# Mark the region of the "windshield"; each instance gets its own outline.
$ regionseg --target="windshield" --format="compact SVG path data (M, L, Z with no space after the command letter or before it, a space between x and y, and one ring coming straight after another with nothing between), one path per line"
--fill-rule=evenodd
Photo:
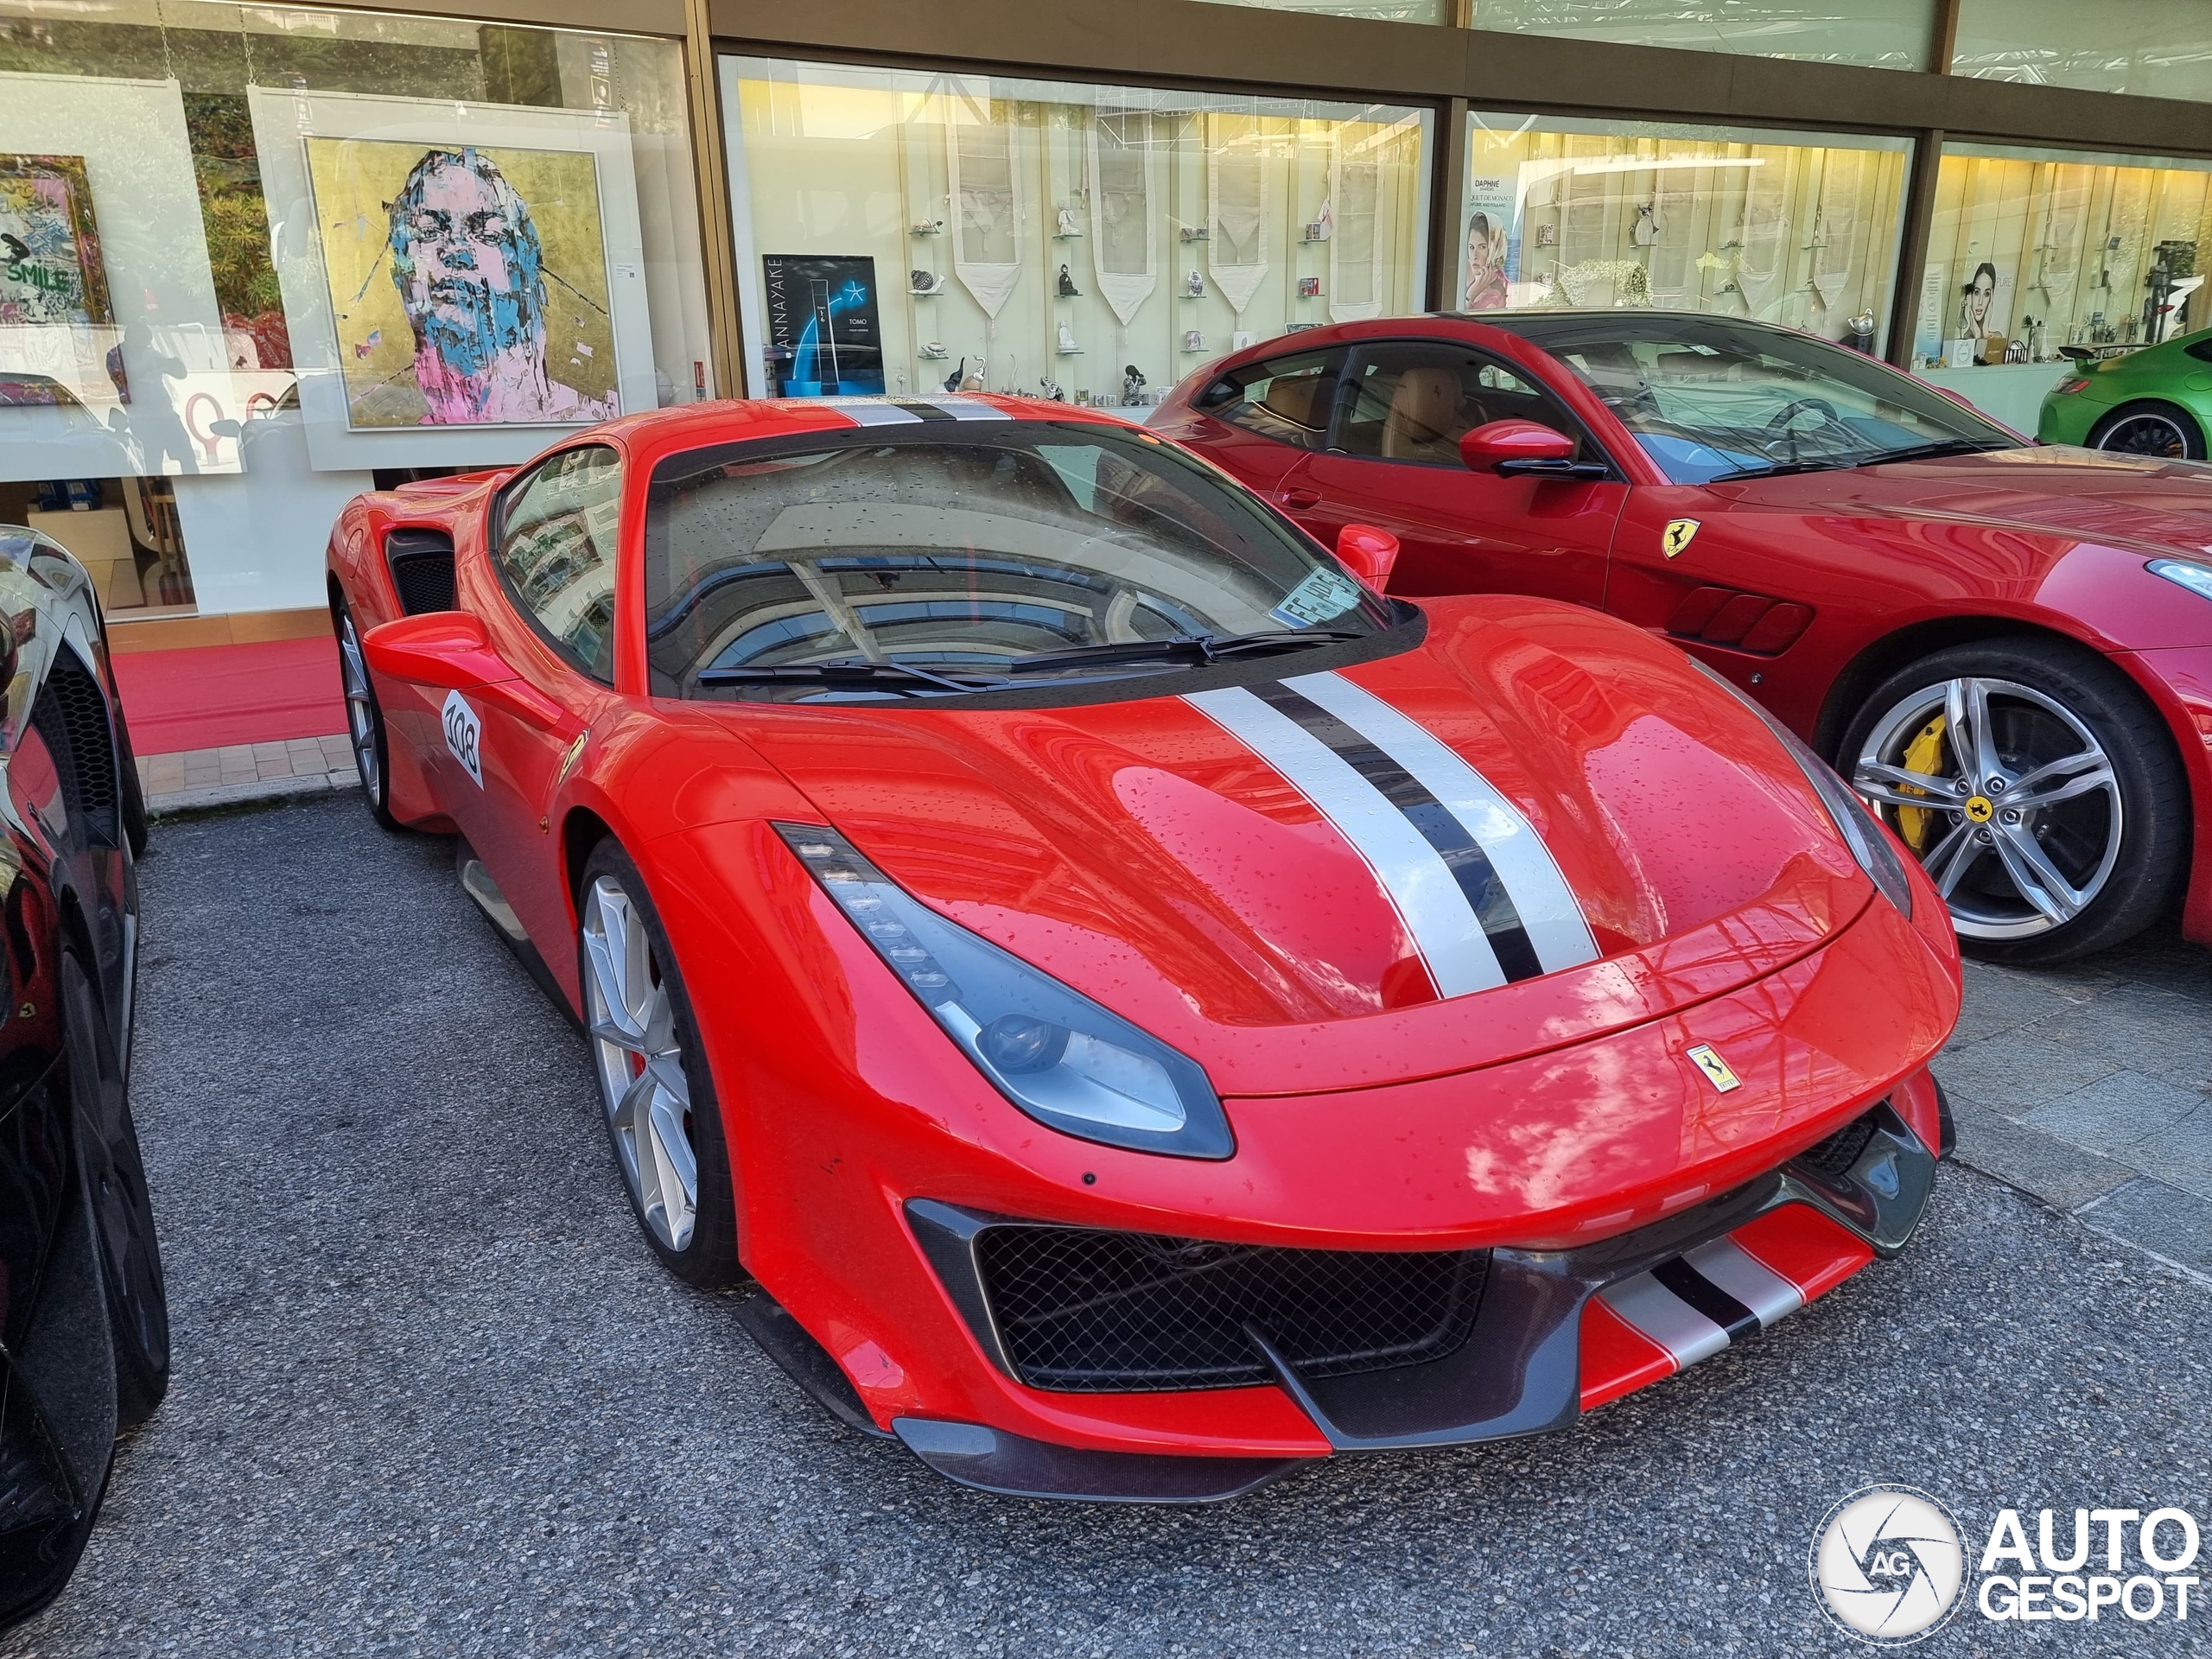
M1562 362L1597 393L1672 482L1696 485L1733 475L1853 467L1910 454L2016 448L2019 441L1974 412L1891 367L1847 348L1778 329L1707 317L1612 312L1599 317L1535 320L1521 331Z
M1211 658L1165 643L1265 636L1269 645L1310 631L1314 644L1389 629L1392 610L1312 543L1226 480L1153 437L1116 427L1007 420L985 435L968 423L957 437L866 429L849 437L811 435L771 449L754 442L690 452L660 462L651 486L645 547L648 652L653 686L662 695L843 701L983 690L1014 673L1029 688L1056 679L1177 671Z

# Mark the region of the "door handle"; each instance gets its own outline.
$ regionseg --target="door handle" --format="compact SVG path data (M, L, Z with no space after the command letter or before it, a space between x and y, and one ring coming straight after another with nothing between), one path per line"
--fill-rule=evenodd
M1282 506L1294 512L1303 512L1319 505L1323 499L1319 492L1305 489L1294 489L1282 493L1277 499Z

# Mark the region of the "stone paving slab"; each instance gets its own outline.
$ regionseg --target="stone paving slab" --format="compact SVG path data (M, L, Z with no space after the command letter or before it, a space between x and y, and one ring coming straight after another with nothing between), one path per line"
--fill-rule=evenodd
M339 734L141 756L137 764L149 812L156 815L234 806L358 786L349 739Z

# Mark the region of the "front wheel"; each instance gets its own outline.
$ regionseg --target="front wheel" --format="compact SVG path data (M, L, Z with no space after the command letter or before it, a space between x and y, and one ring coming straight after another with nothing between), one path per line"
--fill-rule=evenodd
M584 868L579 896L578 956L586 1026L609 1135L635 1217L664 1266L692 1284L710 1287L741 1283L731 1172L715 1094L680 973L639 871L615 842L607 839L594 849Z
M388 810L388 745L385 721L367 670L360 638L344 598L333 591L332 618L340 659L341 683L346 710L349 742L366 801L378 823L389 830L402 828Z
M1980 958L2024 966L2060 963L2125 941L2170 906L2184 872L2190 823L2186 782L2164 722L2120 671L2084 649L2051 639L2018 639L1949 647L1894 673L1871 694L1847 733L1839 767L1917 858L1948 903L1964 950Z

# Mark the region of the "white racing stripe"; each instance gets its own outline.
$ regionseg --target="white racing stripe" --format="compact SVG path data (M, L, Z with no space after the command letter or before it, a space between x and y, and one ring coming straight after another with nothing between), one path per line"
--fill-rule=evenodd
M1726 1330L1694 1309L1645 1272L1600 1292L1601 1299L1614 1313L1672 1356L1678 1371L1726 1348L1731 1341Z
M1606 1287L1599 1297L1614 1313L1671 1356L1678 1371L1725 1348L1734 1339L1770 1327L1805 1305L1800 1288L1748 1254L1726 1235L1700 1245L1657 1268Z
M1683 1259L1707 1280L1747 1308L1758 1319L1762 1328L1768 1327L1804 1306L1804 1296L1795 1284L1777 1274L1745 1251L1731 1237L1722 1236L1687 1252Z
M1371 692L1332 671L1290 677L1282 682L1365 736L1428 791L1478 842L1503 880L1545 973L1594 961L1599 954L1584 913L1548 848L1522 814L1473 767L1435 735Z
M1014 418L1009 412L972 398L953 394L920 395L906 401L925 403L960 420L971 421L1002 421Z
M858 424L865 426L920 423L922 416L878 398L849 397L821 398L815 401L845 416Z
M1242 687L1185 694L1185 700L1238 739L1302 792L1367 861L1420 949L1440 995L1446 998L1502 985L1507 981L1485 933L1450 868L1411 822L1357 771L1321 741Z

